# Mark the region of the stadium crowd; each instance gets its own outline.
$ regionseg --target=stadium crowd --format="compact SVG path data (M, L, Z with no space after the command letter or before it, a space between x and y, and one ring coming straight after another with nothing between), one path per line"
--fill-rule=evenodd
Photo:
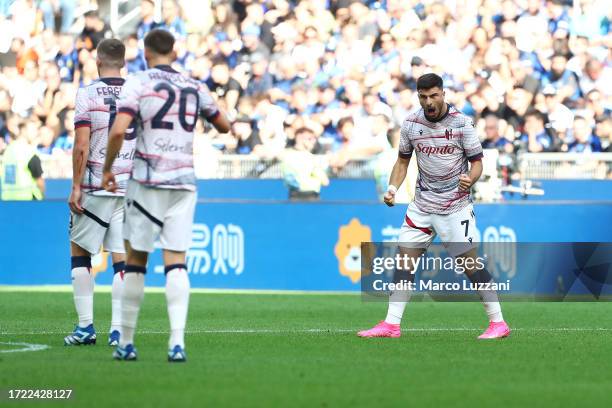
M265 0L161 1L161 14L158 20L154 1L142 0L139 23L131 35L123 37L127 50L127 72L145 69L142 37L153 28L164 28L176 35L177 68L206 83L234 121L233 132L224 136L205 131L209 144L222 152L273 158L294 145L296 133L307 134L311 141L299 144L316 154L327 154L332 168L342 168L350 159L378 157L398 143L399 128L407 112L419 106L414 85L418 76L431 71L444 75L447 100L474 119L484 147L509 155L519 152L594 152L611 151L612 67L612 10L607 0L362 0ZM113 36L108 20L98 11L96 1L34 0L0 0L0 153L15 135L23 135L44 155L70 154L74 137L74 101L77 88L96 79L95 47L101 39Z

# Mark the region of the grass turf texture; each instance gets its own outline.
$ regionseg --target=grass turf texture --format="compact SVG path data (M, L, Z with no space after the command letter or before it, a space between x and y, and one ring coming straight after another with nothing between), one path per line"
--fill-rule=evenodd
M183 364L166 363L167 334L168 325L164 294L146 293L138 330L136 341L140 362L113 362L106 340L110 317L110 293L97 293L95 299L95 320L99 343L95 346L63 347L63 336L71 331L75 315L70 293L2 292L0 296L0 342L22 342L51 345L49 350L0 354L0 388L4 404L7 388L74 388L73 400L46 403L53 406L123 406L128 402L144 406L382 406L412 405L423 406L609 406L612 395L612 303L507 303L503 305L506 319L515 330L508 340L479 342L475 338L485 327L484 311L479 303L412 303L407 307L403 336L398 339L362 339L355 336L354 330L370 327L385 315L385 303L363 303L358 296L336 295L288 295L192 294L187 338L188 363ZM0 351L15 347L0 343ZM226 332L246 329L260 332ZM304 332L308 329L321 329L330 331Z

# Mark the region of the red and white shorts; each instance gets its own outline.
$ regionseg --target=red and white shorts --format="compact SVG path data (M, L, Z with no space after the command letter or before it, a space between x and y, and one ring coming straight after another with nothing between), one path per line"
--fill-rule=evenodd
M427 248L438 234L442 242L452 256L460 255L477 246L479 239L479 233L476 227L476 219L472 204L468 205L454 213L445 215L425 213L418 209L412 202L408 207L400 232L398 239L399 245L408 248Z

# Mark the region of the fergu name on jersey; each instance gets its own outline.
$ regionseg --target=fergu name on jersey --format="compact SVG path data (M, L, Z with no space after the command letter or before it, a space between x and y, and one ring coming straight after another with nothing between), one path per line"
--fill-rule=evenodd
M430 146L424 145L421 143L417 143L416 148L417 152L425 154L429 156L434 155L444 155L453 154L455 150L455 146L451 145L437 146Z
M100 87L96 88L96 89L98 96L114 96L118 97L120 93L122 88L119 86L111 86L107 87Z

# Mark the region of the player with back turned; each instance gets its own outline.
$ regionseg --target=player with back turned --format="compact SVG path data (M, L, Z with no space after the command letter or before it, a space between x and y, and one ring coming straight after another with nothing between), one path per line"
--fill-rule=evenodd
M398 158L391 173L389 187L384 197L385 204L394 206L397 189L404 181L410 159L415 151L419 173L416 183L415 199L408 207L398 240L400 255L415 258L420 257L438 234L452 256L476 259L477 245L477 233L475 216L470 195L470 188L479 178L482 172L482 148L475 131L472 119L445 102L442 78L430 72L417 79L417 90L421 109L410 114L402 125ZM401 336L400 323L411 291L392 291L389 300L388 312L385 319L371 329L358 332L359 337L397 337ZM497 292L483 289L479 293L489 320L489 326L478 339L490 339L506 337L511 333L503 318ZM475 283L488 283L493 280L486 268L465 271L469 279ZM395 271L414 280L413 270Z
M170 65L176 58L173 35L166 31L155 28L145 36L145 56L149 69L134 74L128 78L117 103L118 113L109 136L108 153L104 167L103 184L107 190L114 191L117 187L116 175L112 171L113 161L123 142L123 135L135 117L138 131L133 171L128 184L125 203L125 217L123 233L127 255L121 317L122 329L120 343L113 355L117 360L136 360L137 354L133 341L140 307L144 292L144 280L148 256L154 249L155 239L159 236L165 265L167 306L170 323L168 362L186 361L184 338L190 291L186 262L186 252L191 243L192 226L197 196L193 163L193 147L194 131L198 117L202 116L221 132L229 132L230 124L210 95L205 85L174 70Z
M100 78L89 85L81 88L77 91L75 114L75 145L73 151L73 183L69 203L71 211L70 227L72 277L74 300L79 322L73 333L64 338L65 345L95 344L96 334L93 324L93 304L94 280L91 271L91 256L98 253L102 244L111 254L115 274L112 283L112 313L109 345L117 346L120 334L120 302L125 264L125 253L122 236L123 198L132 166L135 143L133 129L127 127L122 135L126 140L121 150L115 153L113 171L117 176L117 188L112 192L106 192L102 186L102 166L105 159L108 134L116 115L116 100L124 83L119 71L125 64L125 48L122 42L116 39L105 39L98 45L96 61Z

